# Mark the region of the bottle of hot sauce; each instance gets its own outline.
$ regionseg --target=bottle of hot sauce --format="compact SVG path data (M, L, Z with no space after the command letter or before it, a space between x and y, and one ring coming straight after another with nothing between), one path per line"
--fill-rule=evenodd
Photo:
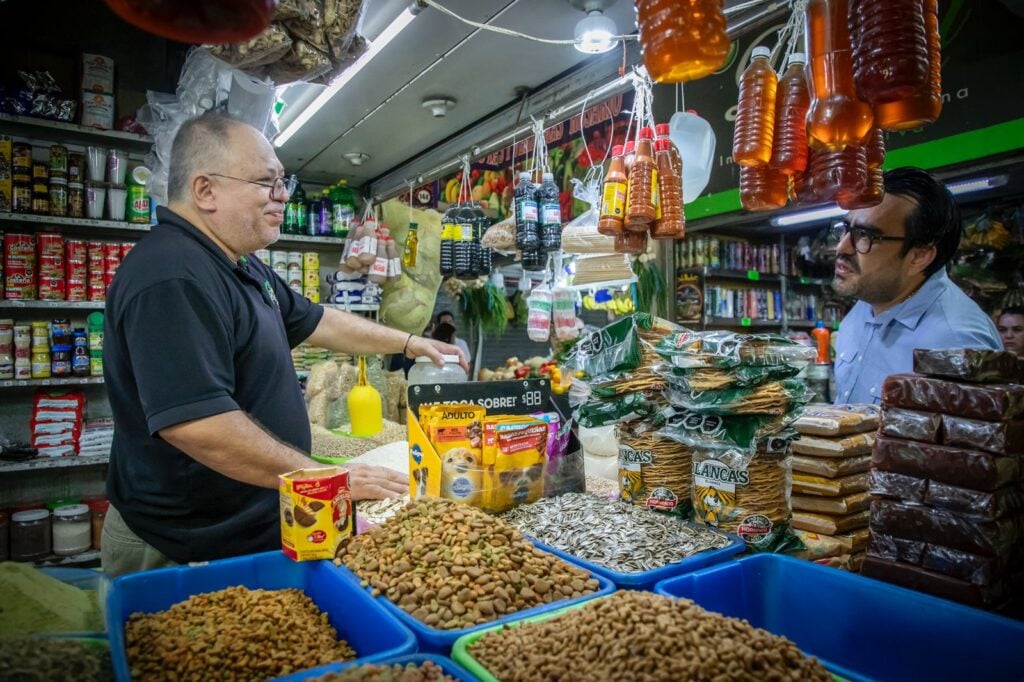
M628 186L628 177L626 173L622 145L615 145L612 149L612 158L608 172L604 179L602 198L598 228L599 233L609 236L615 236L622 231L625 214L626 198Z

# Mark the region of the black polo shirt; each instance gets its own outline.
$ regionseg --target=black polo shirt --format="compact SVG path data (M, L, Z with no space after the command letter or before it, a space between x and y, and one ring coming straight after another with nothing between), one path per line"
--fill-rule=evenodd
M289 350L310 336L322 317L323 309L295 293L267 266L251 255L235 263L205 235L171 210L160 208L160 223L126 256L108 292L104 345L104 371L115 427L107 486L108 496L131 530L175 562L202 561L280 548L277 491L241 483L213 471L158 437L159 430L184 422L240 409L280 440L308 454L311 446L310 426Z

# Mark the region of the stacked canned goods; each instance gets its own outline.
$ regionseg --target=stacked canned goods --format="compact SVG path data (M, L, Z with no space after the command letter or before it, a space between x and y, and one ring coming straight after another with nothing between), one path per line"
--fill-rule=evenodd
M705 306L705 314L710 317L737 319L749 318L750 320L777 321L782 319L782 300L780 290L711 286L706 289Z
M57 301L65 300L66 294L65 279L64 241L62 235L49 233L37 234L38 252L38 300Z
M13 379L15 374L14 366L15 360L14 333L14 319L0 319L0 379Z
M51 361L49 323L42 321L32 321L31 326L31 378L51 378Z
M302 254L303 264L303 295L312 302L316 303L320 303L320 280L319 267L320 269L319 254L316 252L306 252Z
M83 302L87 300L88 294L87 286L88 278L88 246L84 240L68 239L65 243L65 300L71 302Z
M740 271L753 270L763 274L778 274L782 273L781 262L781 250L778 244L755 244L743 240L708 236L688 237L680 246L680 268L703 268Z
M3 260L5 283L5 299L10 300L34 300L37 294L36 245L35 235L30 234L8 233L3 236L4 247Z
M14 378L20 380L31 378L31 343L32 333L31 326L26 323L19 323L14 325L13 332L14 358Z
M264 249L253 254L263 262L271 266L275 273L294 291L304 296L314 303L320 303L320 261L318 252L289 252L278 250L268 250Z

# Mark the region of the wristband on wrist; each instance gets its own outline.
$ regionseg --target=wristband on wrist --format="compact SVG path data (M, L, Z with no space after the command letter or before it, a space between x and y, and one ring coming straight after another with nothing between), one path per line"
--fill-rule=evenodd
M413 338L414 334L409 334L409 335L405 343L405 345L403 351L403 355L407 355L408 351L409 344Z

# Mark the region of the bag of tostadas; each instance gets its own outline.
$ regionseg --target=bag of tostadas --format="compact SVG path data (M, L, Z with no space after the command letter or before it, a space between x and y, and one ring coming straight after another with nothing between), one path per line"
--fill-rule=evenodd
M352 534L355 526L354 509L351 496L348 470L341 467L326 467L322 468L296 470L279 476L281 537L283 553L292 559L298 561L332 559L341 539Z

